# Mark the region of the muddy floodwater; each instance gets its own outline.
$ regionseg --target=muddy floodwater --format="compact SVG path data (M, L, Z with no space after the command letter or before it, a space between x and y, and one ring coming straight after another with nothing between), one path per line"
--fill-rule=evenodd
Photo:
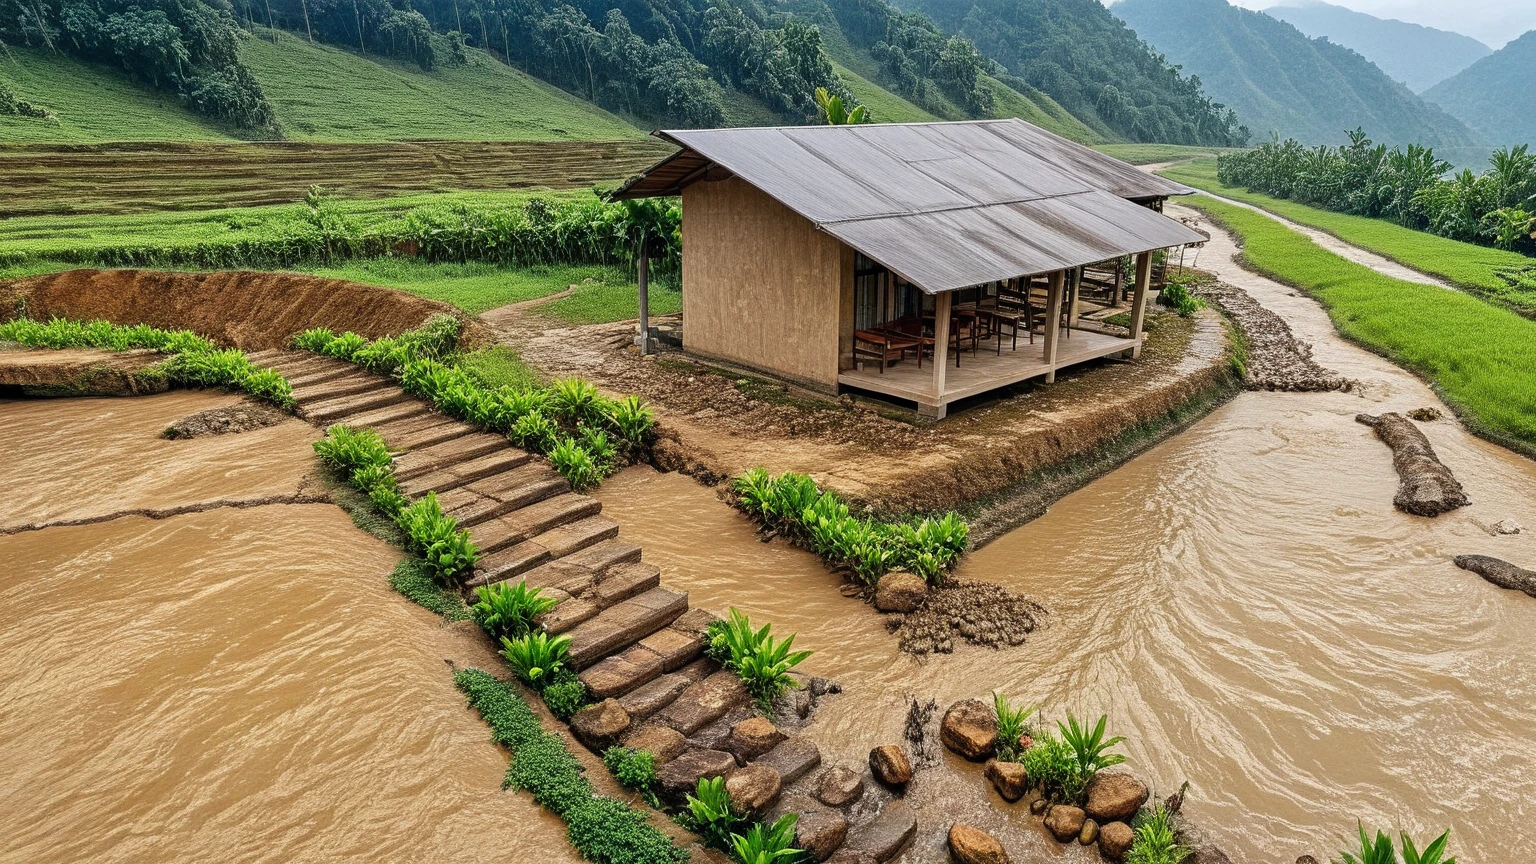
M212 509L158 520L116 511L292 495L314 463L308 447L317 430L296 420L238 435L171 441L155 437L166 424L191 412L233 403L231 396L174 392L155 397L0 403L0 528L82 517L99 522L0 534L0 862L172 862L489 861L536 849L540 861L574 862L561 824L522 795L499 791L507 757L453 687L447 660L484 665L494 660L478 635L446 626L386 587L399 553L353 527L342 511L331 504L288 504Z
M958 576L995 581L1048 606L1050 623L1022 648L997 652L958 643L955 654L920 660L900 654L872 608L838 595L838 582L812 556L781 543L759 543L750 524L689 478L635 468L605 484L598 497L671 584L690 590L694 604L720 611L731 604L798 636L797 645L818 650L807 671L836 678L848 692L825 703L811 731L831 759L859 764L872 745L900 741L906 693L947 703L1000 688L1044 709L1047 717L1109 713L1111 733L1125 735L1130 768L1166 795L1189 779L1188 811L1237 862L1290 862L1303 853L1325 860L1343 847L1356 822L1428 836L1452 827L1454 851L1466 862L1524 861L1536 847L1536 663L1531 662L1536 600L1497 588L1451 565L1455 553L1482 553L1536 565L1536 463L1474 438L1449 419L1421 426L1472 497L1472 506L1429 520L1394 511L1391 454L1353 414L1441 405L1422 382L1339 339L1314 303L1232 267L1223 271L1313 343L1318 362L1363 383L1358 393L1241 395L1184 433L1055 504L1046 515L970 554ZM945 753L943 768L921 772L910 793L922 826L908 862L943 861L942 834L957 813L981 810L1016 858L1097 861L1096 854L1048 841L1022 805L1007 805L986 789L978 768ZM1200 265L1222 270L1226 255L1219 233ZM1525 534L1494 537L1487 527L1503 518L1522 523Z

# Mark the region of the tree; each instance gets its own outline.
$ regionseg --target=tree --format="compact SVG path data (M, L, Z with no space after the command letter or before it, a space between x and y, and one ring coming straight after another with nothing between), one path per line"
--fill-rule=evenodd
M866 123L872 120L865 105L857 105L851 111L847 110L841 97L829 93L824 87L818 87L815 91L814 97L823 118L828 125L852 125Z

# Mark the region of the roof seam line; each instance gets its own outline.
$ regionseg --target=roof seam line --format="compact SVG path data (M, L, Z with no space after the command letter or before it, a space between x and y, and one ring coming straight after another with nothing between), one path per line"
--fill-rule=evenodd
M877 214L816 222L817 225L836 225L867 221L955 212L1029 203L1083 195L1090 195L1099 190L1089 188L1060 193L999 201L970 204L939 208Z

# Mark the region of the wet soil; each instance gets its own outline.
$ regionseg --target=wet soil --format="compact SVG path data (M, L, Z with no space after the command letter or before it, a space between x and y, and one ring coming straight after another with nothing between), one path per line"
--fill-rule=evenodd
M149 350L115 352L86 349L41 350L8 347L0 343L0 391L27 396L122 396L161 392L167 390L170 382L154 368L166 359L165 355Z
M614 393L638 393L656 409L663 434L655 452L658 464L712 481L756 467L805 473L876 512L891 514L943 511L1002 496L1013 486L1043 469L1086 454L1138 426L1159 421L1173 411L1230 380L1225 325L1213 311L1188 319L1158 314L1141 359L1135 362L1107 361L1063 373L1055 385L1024 385L1000 400L961 412L937 424L918 423L910 413L804 391L743 373L695 362L676 352L643 359L631 350L633 323L576 327L562 326L535 314L500 317L500 338L515 346L525 360L552 376L579 374Z
M200 437L210 435L237 434L276 425L290 418L287 413L264 403L246 399L239 404L200 411L172 422L162 433L168 439L180 439Z
M142 323L168 329L188 329L224 344L249 350L284 347L295 332L316 327L353 331L369 338L392 335L417 327L437 313L465 317L449 305L397 291L346 281L293 273L236 271L199 273L146 270L104 270L84 269L0 282L0 310L23 310L31 317L44 320L55 316L86 320L99 318L126 325ZM467 334L473 342L476 332Z
M1348 391L1355 383L1320 365L1313 359L1311 345L1297 339L1283 319L1263 306L1242 290L1205 274L1199 274L1194 289L1198 295L1216 304L1240 329L1244 337L1245 361L1244 385L1246 389L1295 392Z
M1395 412L1388 412L1378 416L1362 413L1356 415L1356 421L1371 427L1393 453L1393 465L1401 481L1393 503L1399 510L1419 516L1432 517L1470 504L1463 488L1449 469L1439 459L1429 441L1407 416Z

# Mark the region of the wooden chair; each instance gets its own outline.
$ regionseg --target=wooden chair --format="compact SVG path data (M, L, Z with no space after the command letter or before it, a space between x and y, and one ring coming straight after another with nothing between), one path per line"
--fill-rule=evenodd
M920 364L921 356L920 341L879 330L858 330L855 332L854 351L855 359L866 358L879 360L879 370L881 375L888 364L904 359L907 351L917 351Z
M1043 320L1049 313L1049 287L1039 284L1032 284L1029 293L1032 321L1034 311L1039 310L1043 325L1049 326L1050 322ZM1064 287L1059 319L1056 324L1063 332L1066 338L1070 339L1070 302Z
M917 352L917 365L920 370L923 356L926 353L932 356L935 341L934 337L925 334L925 326L923 320L914 316L906 316L886 323L877 329L894 337L905 340L914 340L918 343Z
M948 350L954 352L957 369L960 365L960 359L961 351L968 342L974 358L976 354L980 340L978 325L979 316L975 310L958 310L952 315L950 325L950 342Z
M1033 344L1033 318L1027 297L1019 292L1004 288L999 288L995 307L987 311L991 321L991 328L997 341L997 352L1000 356L1003 334L1005 330L1010 334L1012 342L1011 350L1017 350L1017 338L1020 324L1023 322L1030 344Z

